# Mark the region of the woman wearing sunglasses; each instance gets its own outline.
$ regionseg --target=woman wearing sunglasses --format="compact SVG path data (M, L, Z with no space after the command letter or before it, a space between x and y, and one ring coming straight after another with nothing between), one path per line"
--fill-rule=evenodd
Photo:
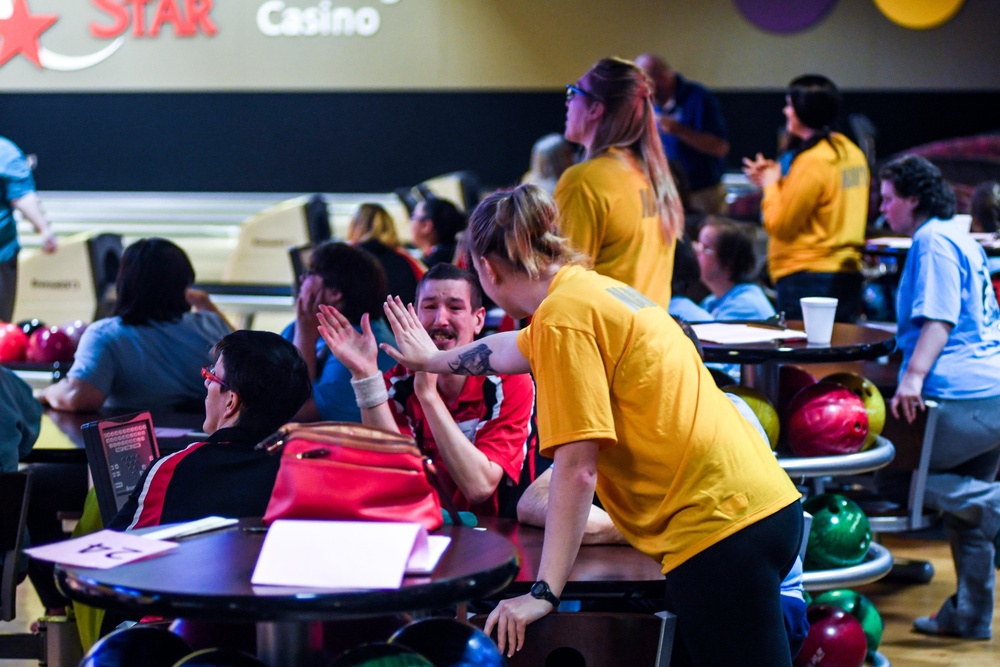
M572 246L590 258L596 271L630 285L665 308L670 300L675 241L683 234L683 210L659 139L652 99L653 87L641 69L632 62L616 58L605 58L596 64L574 84L567 86L565 139L584 146L586 160L568 169L560 179L554 194L562 222L562 232Z

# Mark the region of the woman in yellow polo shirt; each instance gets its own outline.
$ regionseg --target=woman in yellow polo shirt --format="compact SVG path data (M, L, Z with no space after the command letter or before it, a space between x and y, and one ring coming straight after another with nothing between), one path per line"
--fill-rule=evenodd
M653 86L639 67L630 61L607 57L596 64L574 84L567 85L565 139L585 146L587 160L565 170L553 194L561 215L562 232L572 246L589 257L595 271L626 283L665 308L670 301L675 242L683 233L683 210L662 148L653 107Z
M854 321L860 312L862 287L860 248L864 241L867 219L870 174L866 158L860 149L843 135L830 130L840 110L841 94L832 81L820 75L804 75L789 83L784 110L787 133L797 145L791 154L792 162L783 176L780 164L758 154L755 159L744 159L744 171L751 181L763 189L762 212L763 226L770 236L768 254L769 271L777 292L778 309L791 319L802 319L799 298L809 296L838 297L836 321Z
M574 563L595 489L606 511L631 545L658 560L665 575L667 608L679 617L672 665L773 667L792 664L779 601L779 585L796 558L802 530L800 495L778 464L767 443L717 387L694 346L664 309L628 285L581 267L578 256L558 234L558 213L550 197L534 185L489 195L472 213L467 233L473 261L485 291L514 318L534 317L526 329L494 335L454 350L439 352L411 308L391 299L386 308L400 349L384 348L409 368L437 373L479 374L533 372L537 384L539 448L555 459L539 577L530 594L502 602L490 616L487 628L498 627L498 644L510 654L523 645L525 626L553 610ZM329 309L323 310L320 329L330 347L375 345ZM369 405L381 399L361 392L358 401Z

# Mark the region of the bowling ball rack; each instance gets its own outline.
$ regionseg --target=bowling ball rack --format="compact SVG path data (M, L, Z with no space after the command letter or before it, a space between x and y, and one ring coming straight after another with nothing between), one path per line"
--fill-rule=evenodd
M0 365L12 371L34 389L39 389L63 379L72 365L72 361L67 361L47 363L31 362L21 361L23 362L5 362Z

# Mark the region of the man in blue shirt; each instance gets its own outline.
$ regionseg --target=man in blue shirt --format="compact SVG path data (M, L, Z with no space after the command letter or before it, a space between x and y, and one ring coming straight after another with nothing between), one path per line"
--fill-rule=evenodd
M719 104L713 95L702 85L685 79L671 68L661 57L653 54L642 54L635 61L646 73L654 84L654 107L664 150L669 160L683 167L691 191L689 204L694 210L708 214L724 214L726 209L725 189L721 182L725 167L724 159L729 151L727 129Z
M29 220L43 237L42 251L53 252L57 249L56 238L42 209L36 193L30 165L25 155L15 144L4 137L0 137L0 221L0 321L10 321L13 312L17 281L17 258L20 247L17 237L16 222L13 215L14 209L19 210L25 218Z

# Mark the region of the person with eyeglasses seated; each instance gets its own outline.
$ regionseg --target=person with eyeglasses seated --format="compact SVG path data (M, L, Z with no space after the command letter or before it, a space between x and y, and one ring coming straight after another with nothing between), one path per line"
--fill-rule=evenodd
M155 460L143 474L131 496L109 525L111 529L126 530L192 520L214 515L234 518L263 516L269 500L281 458L255 449L256 445L288 422L310 395L310 381L307 366L295 346L273 332L240 330L225 336L212 350L213 363L203 368L200 375L206 393L204 401L206 417L203 428L209 439Z
M337 334L326 324L319 329L334 355L349 369L364 424L411 436L439 470L442 484L450 493L457 508L483 516L514 516L518 493L534 478L535 431L532 427L535 390L530 374L490 374L485 377L465 377L446 374L415 373L401 364L382 374L375 364L376 343L367 317L363 320L360 334L336 309L323 307L320 320L328 323L332 317L337 325ZM480 285L470 272L448 264L438 264L431 268L419 284L415 313L438 349L449 350L473 342L484 326L485 316Z
M466 216L450 201L432 196L417 203L411 215L411 231L414 244L420 252L424 264L428 269L439 263L455 263L458 244L457 239L459 233L466 227Z
M557 184L554 197L560 212L562 233L574 248L590 258L595 271L628 284L666 309L670 300L675 241L683 235L684 213L658 134L653 106L653 88L643 71L633 62L616 58L605 58L597 63L575 83L567 86L565 138L585 147L585 161L567 169Z
M284 338L294 343L305 361L313 384L312 394L295 416L296 421L337 421L360 422L362 415L355 402L349 370L334 356L319 334L317 312L321 304L337 307L359 332L362 318L368 315L373 335L378 343L391 343L393 339L390 329L384 320L381 306L387 295L387 280L385 271L373 255L359 248L339 242L330 241L320 245L311 253L309 270L302 279L296 302L296 319L281 332ZM386 353L378 353L377 364L380 370L389 370L395 363Z
M38 397L43 404L58 410L81 412L95 411L103 406L150 409L175 407L201 401L203 389L198 379L198 369L209 361L209 351L216 342L232 330L205 293L191 289L196 274L185 252L172 242L161 238L140 239L126 248L122 256L116 284L117 297L113 317L98 320L85 329L66 378L43 389Z
M667 312L676 319L686 322L708 322L714 319L710 313L688 296L696 287L705 290L700 281L700 272L693 245L687 238L681 238L677 242L673 272L672 287L672 293Z
M711 220L702 227L694 247L699 267L701 280L711 292L700 304L716 321L737 320L763 320L775 315L776 311L761 287L753 282L750 276L756 266L756 256L752 240L744 231L734 224Z

